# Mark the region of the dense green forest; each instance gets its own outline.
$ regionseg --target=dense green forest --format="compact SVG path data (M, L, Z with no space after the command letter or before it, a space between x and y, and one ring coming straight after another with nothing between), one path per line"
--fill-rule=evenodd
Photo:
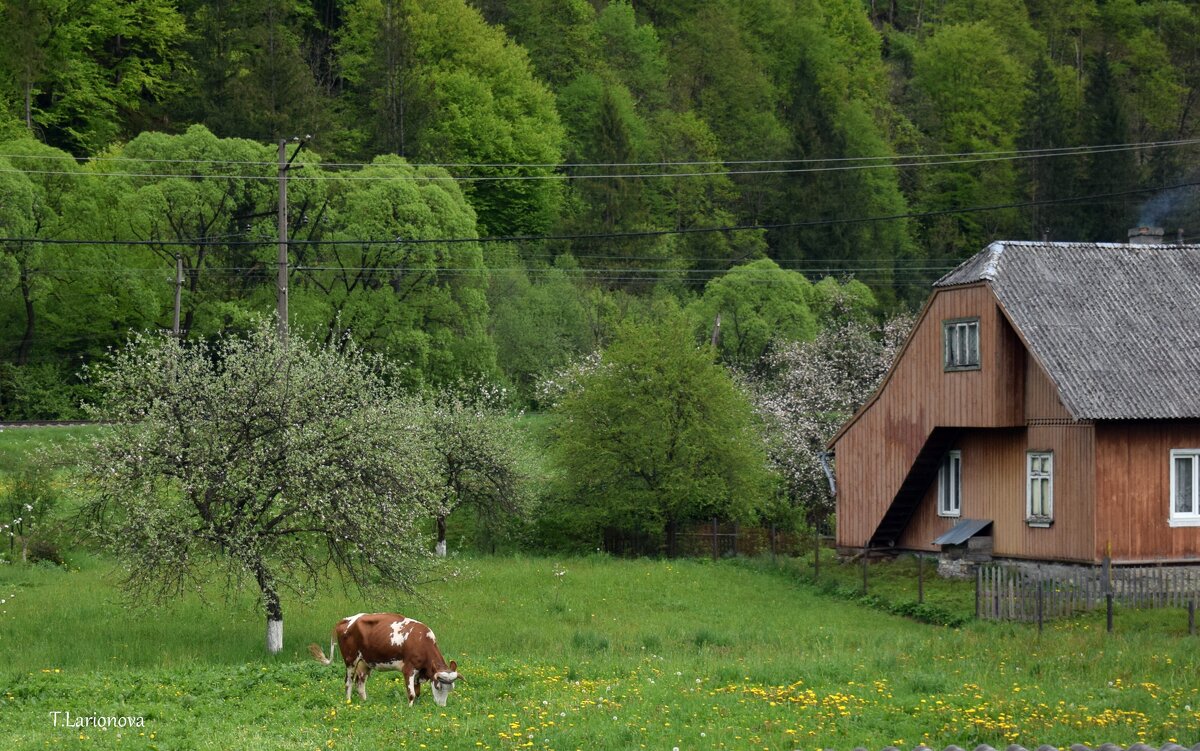
M327 340L345 331L395 361L414 385L484 377L532 401L537 381L612 340L623 323L686 314L699 341L722 315L721 355L727 363L752 366L771 336L810 340L835 312L851 307L876 316L914 305L943 271L995 238L1120 241L1135 222L1197 231L1200 111L1200 5L1194 0L896 0L740 0L736 2L559 0L0 0L0 418L73 417L87 388L77 372L135 330L172 327L177 259L183 270L179 326L191 338L244 327L275 309L279 140L287 139L292 324Z

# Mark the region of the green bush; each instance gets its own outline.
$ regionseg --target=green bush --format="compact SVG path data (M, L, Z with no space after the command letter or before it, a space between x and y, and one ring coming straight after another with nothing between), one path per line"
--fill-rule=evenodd
M61 563L61 554L57 551L58 545L49 538L47 526L53 512L59 504L61 496L53 481L55 466L48 453L41 451L31 453L20 469L8 475L6 489L0 497L0 528L8 537L8 552L10 559L26 561L45 560L32 558L35 547L39 555L47 555L57 563Z
M84 416L80 404L93 395L91 389L81 381L72 368L53 363L18 366L8 363L0 365L0 419L12 420L67 419L80 419Z

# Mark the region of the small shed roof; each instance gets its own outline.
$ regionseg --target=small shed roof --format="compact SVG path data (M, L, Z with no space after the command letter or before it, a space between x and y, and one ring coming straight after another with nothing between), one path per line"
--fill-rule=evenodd
M1200 417L1200 245L1132 245L1101 243L994 242L935 283L935 289L985 282L990 285L1009 319L1058 389L1064 405L1076 419L1171 419Z
M986 528L992 525L992 520L962 519L950 530L933 540L933 544L940 545L951 545L962 544Z

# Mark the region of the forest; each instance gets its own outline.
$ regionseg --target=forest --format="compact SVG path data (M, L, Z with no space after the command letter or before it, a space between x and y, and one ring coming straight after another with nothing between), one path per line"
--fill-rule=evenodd
M539 383L611 342L626 322L667 320L716 345L722 363L753 370L780 341L811 341L840 314L881 319L921 304L932 281L993 239L1120 240L1133 224L1154 224L1195 238L1200 101L1200 8L1194 0L871 0L741 0L729 4L681 0L4 0L0 5L0 419L74 418L90 392L80 370L137 331L172 329L177 288L181 333L193 339L246 329L275 310L280 141L286 139L291 326L325 342L346 334L396 363L407 384L436 386L480 379L509 388L520 404L538 408Z

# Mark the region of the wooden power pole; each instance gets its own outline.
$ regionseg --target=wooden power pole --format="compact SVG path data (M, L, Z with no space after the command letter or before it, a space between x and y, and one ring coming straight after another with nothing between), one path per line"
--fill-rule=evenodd
M277 311L280 340L286 343L288 336L288 248L287 174L288 164L286 158L286 140L280 140L278 154L279 165L278 182L279 197L278 202L278 233L279 237L278 252L277 300Z
M181 292L183 285L183 277L182 254L176 253L175 257L176 265L176 269L174 299L173 322L172 330L173 334L177 339L180 335Z
M279 171L278 176L279 193L278 210L278 233L279 239L278 252L277 303L277 313L279 321L279 337L285 344L288 339L288 226L287 178L289 170L293 168L292 162L307 142L312 138L309 134L302 139L295 137L291 140L297 143L297 147L289 159L286 153L287 139L280 140L278 150ZM304 165L294 165L297 170Z

